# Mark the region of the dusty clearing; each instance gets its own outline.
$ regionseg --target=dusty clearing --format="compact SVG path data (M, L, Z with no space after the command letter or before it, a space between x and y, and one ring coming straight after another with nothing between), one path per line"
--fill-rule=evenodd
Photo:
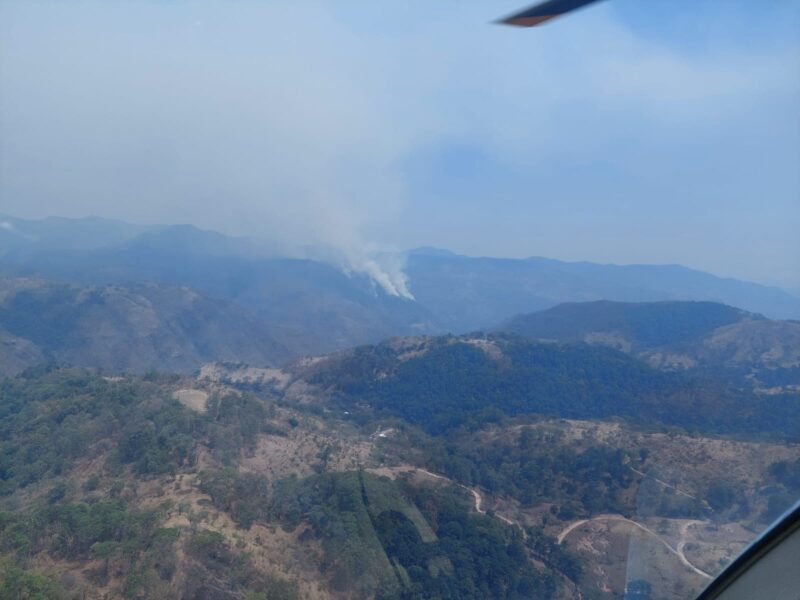
M372 464L371 456L374 446L370 441L346 440L326 432L299 428L291 430L286 436L261 436L253 453L241 459L241 469L263 475L269 482L275 482L290 476L306 477L318 471L337 471L354 470Z
M560 533L557 538L557 543L562 544L568 535L577 529L591 522L612 521L616 521L623 522L642 531L660 542L666 549L677 557L684 566L703 578L711 579L711 575L700 569L689 561L684 554L684 548L686 544L686 537L689 527L702 523L701 521L689 520L682 521L680 528L680 540L677 547L673 547L669 542L660 535L645 525L627 518L621 515L600 515L589 519L580 520L571 524Z
M184 405L192 410L202 413L206 411L209 394L203 390L191 389L181 389L173 392L173 397Z
M622 591L627 581L644 578L653 584L655 597L679 600L694 596L708 581L708 575L686 562L684 557L662 537L649 527L615 515L608 515L574 523L566 533L564 541L571 549L584 557L590 566L582 581L583 588L607 594Z
M201 368L198 380L216 383L247 384L271 384L280 389L284 389L290 381L290 375L280 369L270 368L259 368L247 366L239 366L231 367L221 364L213 363L204 365Z

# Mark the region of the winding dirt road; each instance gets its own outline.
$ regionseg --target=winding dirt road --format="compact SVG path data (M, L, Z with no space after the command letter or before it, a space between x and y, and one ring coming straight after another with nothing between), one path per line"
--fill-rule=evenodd
M480 514L486 514L486 510L482 508L483 498L478 490L456 482L446 477L421 468L415 468L417 472L423 473L431 477L445 481L449 483L454 484L471 493L474 501L474 509ZM518 526L522 530L523 536L527 536L524 530L518 523L507 517L498 513L494 513L494 516L506 523L513 526Z
M570 533L575 529L588 522L590 519L584 519L573 522L569 525L563 530L559 534L557 537L557 544L561 544L566 537Z
M556 538L560 546L570 533L579 527L591 521L622 521L638 528L656 539L686 567L702 577L712 580L712 576L694 565L686 558L684 551L689 527L698 524L702 524L702 521L690 520L683 523L680 528L680 541L675 549L656 532L644 525L621 515L608 514L606 515L599 515L590 519L581 519L570 524L562 530ZM457 485L471 494L473 498L475 511L481 514L487 514L483 506L483 498L478 490L455 482L449 478L421 468L415 468L414 470L433 478ZM519 527L525 537L527 537L525 530L519 523L499 513L494 513L495 517L510 525ZM674 488L681 494L695 498L686 492ZM675 487L667 483L658 481L666 486ZM636 473L642 474L631 467Z
M421 468L415 468L416 471L437 479L445 481L449 483L454 483L463 489L471 493L473 497L475 510L480 514L485 514L486 512L482 507L482 502L483 500L481 494L475 488L471 488L462 484L457 483L446 477ZM517 524L508 519L499 515L496 515L503 521L513 525Z
M676 549L677 554L684 564L689 565L691 564L685 556L684 549L687 542L686 537L690 526L702 524L704 522L697 520L691 520L681 524L680 535L680 540ZM713 577L701 570L696 568L692 565L692 569L704 576L710 579Z
M480 514L485 514L485 510L482 507L482 497L480 493L476 489L472 488L465 488L469 490L473 497L475 510ZM460 487L465 487L464 485Z
M576 521L572 523L559 533L557 537L557 543L561 544L568 535L574 530L582 525L592 521L620 521L628 523L636 527L650 535L656 539L667 548L669 552L676 556L682 564L697 574L708 579L712 579L712 576L689 562L684 553L686 543L685 539L690 526L703 523L695 520L688 521L681 525L680 532L680 541L676 549L674 548L658 534L649 528L637 522L620 515L600 515L591 519L584 519Z
M447 477L437 474L421 468L415 468L414 470L433 478L457 485L463 489L470 492L474 500L474 509L480 514L486 514L486 511L482 508L483 498L478 490L453 481ZM561 572L554 568L553 570L564 580L566 586L574 591L576 600L583 600L582 594L577 584ZM517 522L495 511L494 516L509 525L518 527L522 533L523 539L527 540L527 533L524 528Z

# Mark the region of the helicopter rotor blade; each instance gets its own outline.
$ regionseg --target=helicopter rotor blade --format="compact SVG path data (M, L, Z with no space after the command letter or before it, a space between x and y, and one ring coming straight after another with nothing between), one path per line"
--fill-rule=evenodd
M548 0L530 7L522 11L500 20L499 23L509 25L521 27L533 27L597 1L599 0Z

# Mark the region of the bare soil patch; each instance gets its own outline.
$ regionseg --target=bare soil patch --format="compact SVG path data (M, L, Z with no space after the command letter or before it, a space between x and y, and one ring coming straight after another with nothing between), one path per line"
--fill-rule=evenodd
M209 395L207 391L195 389L181 389L173 392L173 397L186 407L192 410L203 413L206 412L207 402Z

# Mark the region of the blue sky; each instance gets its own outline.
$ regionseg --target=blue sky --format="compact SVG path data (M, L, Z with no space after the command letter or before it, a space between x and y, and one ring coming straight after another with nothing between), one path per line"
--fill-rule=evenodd
M368 250L432 245L470 254L549 257L622 263L680 263L717 273L800 289L800 2L693 0L609 0L536 30L514 30L489 23L525 5L516 1L388 0L229 2L0 2L0 210L24 217L100 215L142 222L184 222L296 244L321 243L340 248L356 266Z

